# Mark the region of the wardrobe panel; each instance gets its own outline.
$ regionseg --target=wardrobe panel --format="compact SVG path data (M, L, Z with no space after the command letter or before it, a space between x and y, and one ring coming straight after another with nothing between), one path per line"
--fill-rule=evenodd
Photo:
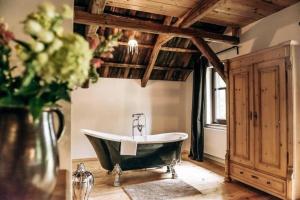
M255 100L255 161L255 167L266 172L281 176L285 176L286 172L287 155L286 152L287 135L286 116L286 97L285 64L284 59L282 59L259 63L254 66Z

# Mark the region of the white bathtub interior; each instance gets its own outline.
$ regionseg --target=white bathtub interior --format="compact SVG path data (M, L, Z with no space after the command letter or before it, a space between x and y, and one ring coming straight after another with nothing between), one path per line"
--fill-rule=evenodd
M139 144L158 143L164 143L180 141L186 140L188 138L188 134L187 133L179 132L163 133L159 134L153 134L142 136L134 136L134 138L131 136L126 136L108 133L96 131L94 130L85 129L81 129L81 132L84 134L99 138L108 140L113 141L120 142L123 140L133 140L137 142Z

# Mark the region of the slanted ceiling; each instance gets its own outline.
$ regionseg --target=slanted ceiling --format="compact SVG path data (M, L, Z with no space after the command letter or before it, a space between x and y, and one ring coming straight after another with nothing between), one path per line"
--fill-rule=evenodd
M236 36L237 30L242 27L278 11L299 1L300 0L75 0L75 18L74 31L84 36L95 34L106 35L110 34L116 31L122 31L123 33L119 46L114 49L114 58L105 60L105 64L99 69L100 76L114 78L142 79L142 86L146 86L148 80L156 80L185 81L196 65L197 60L201 54L199 50L204 50L203 54L211 59L216 59L212 52L206 51L207 45L202 46L202 38L211 42L226 42L237 43L235 38L224 37L225 30L233 29L233 36ZM107 14L110 16L120 16L124 19L133 19L144 20L145 24L149 22L162 25L175 27L186 28L186 33L181 33L174 29L174 34L167 35L163 29L157 29L153 26L153 31L146 28L134 29L125 25L111 25L106 21L98 26L97 22L89 23L84 22L76 16L76 11L81 11L93 14ZM130 36L134 35L139 44L139 50L137 54L130 54L127 49L127 43ZM191 38L191 34L196 37L198 33L203 35L197 40ZM216 60L212 60L216 67L221 64ZM105 15L104 20L109 19ZM216 71L221 70L222 66Z

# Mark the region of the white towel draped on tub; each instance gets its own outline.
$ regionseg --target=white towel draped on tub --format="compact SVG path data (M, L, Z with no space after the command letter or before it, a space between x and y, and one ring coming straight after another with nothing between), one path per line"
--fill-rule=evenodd
M137 142L132 140L121 140L121 144L120 155L130 155L135 156L137 152Z

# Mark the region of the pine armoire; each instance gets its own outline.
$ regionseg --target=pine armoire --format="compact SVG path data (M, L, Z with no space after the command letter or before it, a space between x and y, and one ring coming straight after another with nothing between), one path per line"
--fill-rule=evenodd
M226 158L226 180L236 180L242 182L283 199L300 199L300 48L295 41L290 41L283 44L246 55L241 56L228 60L226 65L227 85L228 89L227 96L228 140Z

